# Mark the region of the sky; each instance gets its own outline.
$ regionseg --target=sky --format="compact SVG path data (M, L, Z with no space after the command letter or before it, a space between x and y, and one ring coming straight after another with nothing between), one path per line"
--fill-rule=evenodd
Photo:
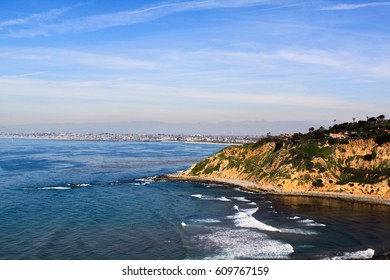
M0 6L0 126L13 126L30 124L101 123L156 121L171 123L184 123L263 120L270 121L338 120L348 121L384 114L388 117L390 105L390 1L260 0L178 0L156 1L120 0L100 1L1 0Z

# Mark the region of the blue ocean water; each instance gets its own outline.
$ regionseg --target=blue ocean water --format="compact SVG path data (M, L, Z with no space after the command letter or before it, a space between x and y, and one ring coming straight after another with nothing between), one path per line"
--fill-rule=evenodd
M186 169L196 162L220 150L224 145L148 142L76 141L22 139L0 139L0 259L262 259L293 259L362 258L371 256L374 252L379 253L390 251L390 207L345 202L329 199L271 196L249 193L230 187L183 182L169 182L153 181L150 177Z

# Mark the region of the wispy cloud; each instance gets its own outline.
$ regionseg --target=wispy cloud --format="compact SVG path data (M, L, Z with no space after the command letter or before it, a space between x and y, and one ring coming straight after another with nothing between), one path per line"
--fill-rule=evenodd
M260 5L277 6L285 6L286 1L272 0L242 0L238 1L232 0L205 0L201 1L191 1L173 2L147 7L142 9L122 11L106 14L94 15L68 20L54 24L42 24L35 26L29 26L13 31L8 34L12 37L26 37L47 36L53 34L78 33L87 32L118 26L131 25L149 21L172 14L188 11L204 10L226 8L242 8ZM24 22L22 18L20 25Z
M116 103L142 102L141 106L148 106L148 104L168 104L177 103L182 105L207 104L214 104L235 105L239 104L264 105L271 105L328 109L341 109L350 108L362 110L374 105L354 103L338 97L319 94L306 93L308 94L285 92L262 92L261 90L252 94L240 92L228 92L221 90L200 90L192 88L182 87L166 86L155 84L144 84L128 80L126 81L121 79L105 81L100 80L79 82L73 81L60 81L40 79L29 77L0 77L0 81L4 89L0 96L15 95L30 97L52 97L79 100L87 100L94 101L98 100Z
M214 61L226 64L234 64L238 65L243 64L257 64L260 62L271 61L273 62L278 61L286 61L304 64L309 64L333 67L337 67L341 65L344 58L340 52L336 52L313 49L307 49L293 50L284 49L274 52L256 52L234 51L206 50L202 50L188 54L186 56L199 56L198 60L207 61Z
M33 14L29 16L3 21L0 22L0 30L4 30L4 29L12 27L12 28L19 27L35 26L39 25L44 24L53 20L64 14L70 10L83 4L77 4L77 5L66 7L52 9L44 12L40 13Z
M47 73L46 71L38 71L36 72L26 73L18 75L8 76L0 76L0 79L4 78L13 79L18 78L22 78L32 76L36 76L43 75Z
M39 48L23 49L9 50L5 48L0 50L0 56L7 59L20 60L25 62L32 61L35 65L52 66L70 66L79 65L96 68L109 69L151 69L157 67L158 63L150 61L138 59L133 59L125 56L117 55L109 55L105 54L74 50L51 48Z
M390 2L366 2L368 3L352 4L339 4L331 6L324 7L319 10L351 10L363 8L375 7L386 6L390 6Z

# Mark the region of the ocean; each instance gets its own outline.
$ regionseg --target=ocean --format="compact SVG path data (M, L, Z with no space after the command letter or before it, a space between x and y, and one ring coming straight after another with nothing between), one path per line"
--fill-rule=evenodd
M54 260L119 260L246 259L352 259L370 258L374 254L381 254L390 251L390 207L318 198L270 196L245 192L233 187L186 182L153 181L153 176L185 170L198 161L222 149L225 145L205 144L148 142L82 141L23 139L0 139L0 259L41 260L49 259Z

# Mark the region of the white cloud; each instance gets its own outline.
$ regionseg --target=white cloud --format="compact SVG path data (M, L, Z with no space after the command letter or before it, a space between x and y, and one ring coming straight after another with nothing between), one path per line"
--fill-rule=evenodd
M148 106L152 104L166 105L171 108L175 104L185 104L189 105L194 104L206 104L219 107L235 105L240 104L263 105L267 104L281 106L301 107L327 109L355 109L362 110L365 108L374 107L369 104L353 104L352 102L343 100L341 98L318 94L303 94L292 91L287 93L275 91L265 91L260 89L256 92L251 94L243 92L227 92L223 90L200 90L192 88L180 87L172 87L155 84L144 84L122 79L102 81L57 81L23 77L0 77L0 82L2 85L2 92L0 96L19 96L40 97L65 98L75 100L98 100L105 101L109 103L128 103L137 104L141 107Z
M122 11L113 13L89 16L64 21L57 24L41 24L33 27L21 28L20 30L10 31L9 35L12 37L26 37L47 36L53 34L78 33L93 31L112 27L130 25L153 20L164 16L180 12L202 10L225 8L234 8L249 7L259 5L272 5L276 6L281 5L284 1L268 0L242 0L238 1L232 0L206 0L202 1L195 1L173 2L160 5L152 6L146 8L135 10Z
M21 60L26 62L31 61L36 64L61 66L80 65L97 68L114 69L125 69L129 68L146 69L150 69L155 68L158 64L154 62L140 59L132 59L125 56L115 55L111 55L82 51L62 49L52 48L40 48L22 49L10 50L5 48L1 49L0 56L7 59Z
M275 54L275 58L276 57L287 60L301 63L314 64L326 66L338 66L341 64L340 60L335 57L335 56L328 52L328 53L324 51L312 51L308 50L310 51L299 52L285 51L281 51Z
M215 62L225 64L238 64L236 65L244 64L248 65L253 64L257 64L261 62L271 61L273 66L276 66L275 61L286 61L307 64L335 67L339 67L346 58L346 53L334 51L326 51L318 49L306 49L290 50L284 49L274 52L260 52L238 51L227 51L215 50L209 49L211 50L201 50L193 52L181 53L177 52L170 55L176 57L176 61L184 60L189 61L192 57L196 57L195 61L200 61Z
M377 76L385 77L390 78L390 61L388 61L386 65L386 62L381 63L377 63L379 64L373 66L371 70L372 74L376 75Z
M77 6L74 6L59 8L52 9L48 11L40 13L38 13L25 17L14 19L4 21L0 22L0 30L5 29L3 28L31 25L39 25L51 20L52 20L63 14L76 7L80 5L75 5Z
M30 76L37 76L47 74L47 72L45 71L38 71L36 72L26 73L18 75L10 76L5 76L1 77L0 75L0 78L22 78Z
M249 93L244 90L204 89L182 86L167 86L156 83L145 83L135 82L131 79L93 80L76 81L50 80L41 76L37 77L20 75L20 77L0 77L2 88L0 92L0 118L4 118L9 123L18 121L25 124L27 120L37 122L49 119L53 122L98 120L102 121L147 120L202 120L231 120L232 116L241 120L258 118L262 115L269 117L273 114L276 119L291 117L292 112L302 114L302 118L312 117L311 111L318 115L332 116L337 112L350 112L354 114L370 112L381 112L386 111L386 104L358 100L354 101L341 97L334 96L329 90L317 91L313 89L299 90L270 89L258 88L256 92Z
M367 2L369 3L351 4L339 4L331 6L324 7L319 10L350 10L363 8L374 7L386 6L390 6L390 2Z

